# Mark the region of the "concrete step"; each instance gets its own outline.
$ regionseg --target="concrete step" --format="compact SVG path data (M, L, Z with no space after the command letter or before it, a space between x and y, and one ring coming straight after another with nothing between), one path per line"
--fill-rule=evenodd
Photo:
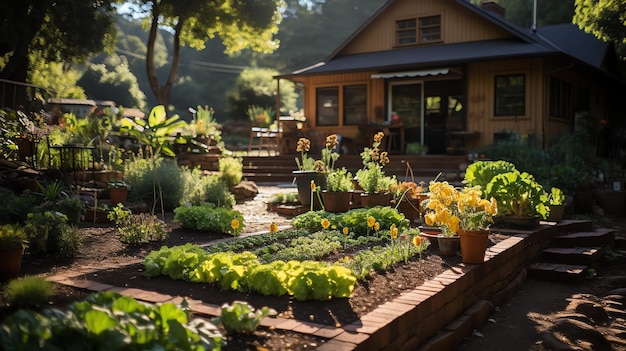
M592 231L577 232L553 237L551 244L555 247L602 247L610 243L612 243L615 237L615 230L610 228L599 228Z
M531 265L528 269L528 276L535 279L544 280L557 281L567 283L578 283L584 281L587 269L590 267L586 265L574 265L559 263L549 263L539 262Z
M575 265L582 265L595 266L597 262L601 259L605 252L605 247L551 247L543 250L540 256L540 261L546 263L561 263Z

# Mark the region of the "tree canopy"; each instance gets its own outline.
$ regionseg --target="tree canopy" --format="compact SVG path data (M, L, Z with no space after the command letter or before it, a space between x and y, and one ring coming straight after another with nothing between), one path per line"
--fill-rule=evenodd
M622 57L626 56L626 0L575 0L576 7L573 22L579 26L582 30L593 34L597 37L605 41L612 41L617 45L618 51Z
M147 45L146 64L149 84L160 105L168 105L170 91L176 80L180 58L180 46L187 46L200 50L204 48L207 41L218 36L224 44L226 53L232 54L247 48L261 52L273 52L278 46L278 41L273 38L278 31L278 26L282 18L282 11L284 4L282 0L229 0L220 2L193 0L133 0L133 15L141 17L149 30ZM172 58L168 75L163 84L159 84L155 68L155 44L159 28L167 28L173 33Z

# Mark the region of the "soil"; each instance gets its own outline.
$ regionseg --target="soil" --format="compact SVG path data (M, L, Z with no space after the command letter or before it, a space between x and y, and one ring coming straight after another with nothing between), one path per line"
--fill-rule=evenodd
M319 302L314 301L300 302L288 297L268 297L255 294L228 292L202 284L197 284L175 281L165 277L147 278L142 275L143 268L140 262L150 252L164 245L169 246L181 245L188 242L202 244L230 238L230 236L201 233L182 229L178 223L173 223L173 214L167 214L165 219L171 231L164 242L145 243L138 247L128 248L119 242L116 229L112 224L81 223L80 229L84 239L78 256L72 260L60 261L52 257L35 258L25 254L20 275L45 274L76 271L79 267L116 265L120 268L102 270L85 276L83 278L119 286L135 287L172 295L184 296L217 305L238 300L248 301L254 307L269 306L278 311L281 317L308 321L331 326L341 326L349 323L403 292L413 288L459 262L459 257L441 257L436 250L429 250L423 254L421 259L393 267L386 272L371 274L365 282L358 283L351 298ZM550 305L551 299L561 299L574 293L576 287L529 281L511 303L504 307L494 316L494 320L503 322L490 324L485 331L476 332L461 346L464 351L495 349L503 345L514 344L508 331L509 326L519 325L515 332L525 340L536 340L539 331L524 325L526 318L522 311L536 311L537 318L549 319L553 309L542 309L537 306ZM258 328L254 334L229 338L225 350L295 350L312 349L321 344L323 339L266 328ZM236 208L244 214L244 235L252 235L259 232L267 232L271 223L284 227L289 225L290 217L268 211L266 202L277 192L295 191L295 187L259 186L259 193L254 199L237 203ZM48 307L62 308L72 302L84 298L89 292L79 289L57 285ZM0 319L12 311L6 304L4 297L0 295ZM500 341L493 348L479 342L487 339ZM492 242L503 240L504 236L492 235ZM512 345L511 350L529 350L530 348L516 348ZM476 335L486 335L490 336L482 338ZM539 303L536 296L542 296Z

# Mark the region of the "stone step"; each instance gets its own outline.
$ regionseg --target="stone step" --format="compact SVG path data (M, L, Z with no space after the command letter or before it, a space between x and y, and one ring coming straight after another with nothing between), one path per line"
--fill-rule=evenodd
M547 280L568 283L578 283L584 281L587 269L590 267L586 265L572 265L560 263L552 263L538 262L531 265L528 269L529 277L541 280Z
M615 237L615 230L610 228L599 228L592 231L577 232L553 237L551 244L556 247L602 247L610 243L612 243Z
M541 262L548 263L562 263L574 265L585 265L594 266L601 259L605 252L605 247L550 247L542 251L540 258Z

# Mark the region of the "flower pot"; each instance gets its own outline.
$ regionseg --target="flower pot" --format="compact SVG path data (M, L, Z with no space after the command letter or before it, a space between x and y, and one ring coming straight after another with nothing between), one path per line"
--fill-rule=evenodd
M437 238L439 248L441 256L455 256L458 250L460 245L460 241L458 236L446 237L440 235Z
M560 204L562 205L549 205L550 211L549 215L547 219L548 221L553 222L557 222L561 221L564 215L565 209L565 204Z
M0 281L5 282L18 277L21 266L24 249L19 247L18 249L3 251L0 254Z
M429 241L431 246L431 248L439 248L438 239L441 235L441 232L435 229L430 229L429 227L429 231L425 231L421 229L420 230L420 236L424 239Z
M325 190L322 193L322 199L324 204L325 210L329 212L338 213L347 212L350 208L350 204L352 196L352 193L347 191L343 192L333 192Z
M411 224L415 224L416 220L420 219L420 199L403 199L398 206L398 210L403 213L405 217L409 220Z
M322 190L326 188L326 174L317 172L312 170L313 171L292 171L293 176L294 175L298 193L299 200L302 205L307 206L311 206L311 179L315 182L316 186L320 187Z
M462 258L462 262L470 264L480 264L484 262L485 253L488 245L488 237L489 229L472 231L459 229L460 247Z
M377 194L361 193L361 202L364 208L370 208L378 206L389 206L389 198L390 198L389 194Z
M126 188L109 188L109 195L112 205L115 206L119 203L122 203L122 206L126 204L127 197L129 190Z
M351 191L351 206L350 206L352 209L357 208L361 208L363 207L361 199L361 195L363 192L363 190L359 190L355 189L356 190Z

